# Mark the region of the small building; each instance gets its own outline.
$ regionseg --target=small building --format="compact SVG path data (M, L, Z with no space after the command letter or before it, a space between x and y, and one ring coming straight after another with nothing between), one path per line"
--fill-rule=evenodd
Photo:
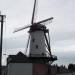
M43 57L28 57L22 53L20 52L17 55L9 55L9 57L7 58L7 65L9 66L7 67L8 70L7 72L7 75L25 75L26 74L26 75L50 75L48 74L49 73L49 67L48 64L46 64L47 60L50 60L49 58L45 57L44 59ZM46 59L48 59L46 60Z

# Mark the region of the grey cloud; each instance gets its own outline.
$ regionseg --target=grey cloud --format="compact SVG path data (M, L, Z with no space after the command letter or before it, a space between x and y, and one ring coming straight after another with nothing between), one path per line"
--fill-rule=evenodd
M4 39L3 42L3 49L7 49L20 48L25 48L27 43L27 37L15 37L17 38Z

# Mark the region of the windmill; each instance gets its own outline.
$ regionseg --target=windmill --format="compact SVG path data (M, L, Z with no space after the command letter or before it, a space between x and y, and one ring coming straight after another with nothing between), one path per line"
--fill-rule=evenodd
M37 11L36 7L37 9L37 5L38 1L37 3L38 0L35 0L34 3L34 5L32 17L31 24L27 26L24 26L20 28L15 29L14 32L17 32L30 27L29 33L29 37L26 50L27 50L27 49L29 45L30 42L30 51L29 49L30 53L29 51L29 57L37 57L48 58L49 60L47 61L53 61L57 59L58 58L56 58L51 54L50 41L49 35L49 31L46 27L45 24L52 21L53 17L51 17L47 19L37 22L35 21L36 15L35 15ZM48 33L48 37L47 35ZM47 53L48 51L48 55Z
M57 60L57 57L53 55L52 55L51 51L50 42L49 31L46 27L46 25L45 27L46 23L51 22L51 21L53 18L53 17L37 22L35 21L36 15L35 16L37 9L36 10L37 5L37 1L39 0L35 0L34 5L32 17L31 23L30 25L15 29L14 32L17 32L27 28L31 28L29 30L29 36L26 51L29 45L29 56L26 56L26 55L22 53L18 53L17 55L9 55L9 57L7 59L8 68L7 72L8 71L7 75L26 75L24 74L29 75L50 75L50 66L53 61Z

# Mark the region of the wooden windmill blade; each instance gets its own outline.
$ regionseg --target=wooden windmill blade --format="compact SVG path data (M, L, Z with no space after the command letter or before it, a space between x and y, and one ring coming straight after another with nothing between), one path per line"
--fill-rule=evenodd
M34 5L32 16L31 24L35 23L36 21L37 12L38 6L38 0L35 0Z
M50 23L52 21L53 17L46 19L39 22L37 22L37 24L41 24L46 25Z
M27 28L31 27L31 25L27 25L27 26L20 27L15 29L13 33L20 31Z

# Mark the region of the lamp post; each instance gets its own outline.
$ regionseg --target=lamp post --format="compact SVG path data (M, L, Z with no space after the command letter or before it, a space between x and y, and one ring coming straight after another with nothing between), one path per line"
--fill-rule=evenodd
M0 75L2 74L2 63L1 65L2 59L2 46L3 34L3 24L5 15L1 15L1 12L0 15L0 22L1 26L0 33Z

